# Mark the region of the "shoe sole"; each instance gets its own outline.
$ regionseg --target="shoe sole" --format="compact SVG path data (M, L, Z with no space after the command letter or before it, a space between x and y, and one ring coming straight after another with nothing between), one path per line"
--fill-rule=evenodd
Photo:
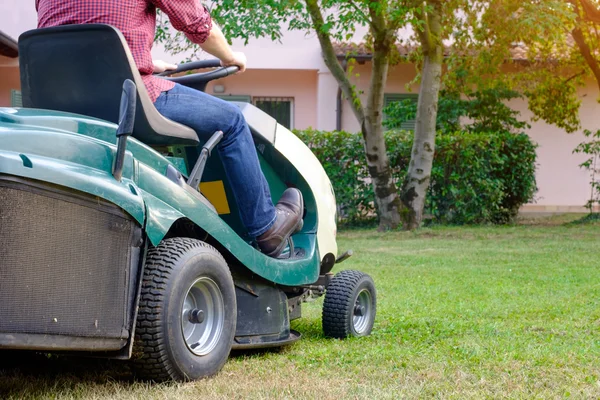
M303 227L304 223L303 219L304 209L304 202L302 193L300 191L301 201L301 217L299 221L289 235L286 235L279 246L275 250L270 253L265 253L267 256L275 258L279 257L285 248L288 242L289 238L300 231Z

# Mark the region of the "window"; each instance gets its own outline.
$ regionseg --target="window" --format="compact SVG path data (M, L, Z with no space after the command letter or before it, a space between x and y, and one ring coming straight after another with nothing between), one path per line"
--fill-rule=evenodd
M15 90L11 90L11 107L22 107L22 98L21 91Z
M418 99L418 94L384 94L384 108L391 104L391 103L406 100L411 100L417 103ZM403 130L410 130L414 131L416 122L415 120L409 120L402 123L401 128Z
M244 102L253 103L256 107L260 109L277 120L278 123L289 129L293 129L293 98L285 97L252 97L248 95L216 95L214 96L227 101Z
M276 119L279 124L289 129L293 129L293 98L269 97L254 97L253 100L254 105L271 116Z

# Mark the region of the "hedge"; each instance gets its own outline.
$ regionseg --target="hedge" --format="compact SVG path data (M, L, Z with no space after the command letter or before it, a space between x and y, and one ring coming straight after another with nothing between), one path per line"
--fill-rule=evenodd
M456 132L437 134L436 149L425 213L430 221L445 224L480 224L487 223L502 224L512 222L522 205L532 201L537 190L535 177L536 163L536 146L526 134L517 134L506 132L487 133ZM374 219L376 213L373 193L364 156L363 142L360 135L346 132L328 132L312 130L295 132L310 148L323 165L332 182L338 204L338 222L342 225L357 225ZM413 132L389 131L385 136L393 176L398 188L404 180L412 148Z

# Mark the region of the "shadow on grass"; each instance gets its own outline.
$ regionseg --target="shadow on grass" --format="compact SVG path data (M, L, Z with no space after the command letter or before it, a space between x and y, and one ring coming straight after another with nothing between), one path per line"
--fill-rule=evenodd
M583 217L567 223L564 224L567 226L587 225L591 225L600 224L600 213L590 213Z
M239 359L258 358L267 356L271 354L279 354L284 353L292 346L296 343L303 341L325 340L322 330L321 324L319 320L304 318L297 320L291 322L291 329L301 334L301 337L298 341L286 346L247 350L233 350L230 355L230 358L235 359Z
M74 356L53 355L41 353L24 351L2 351L0 354L0 380L8 374L17 372L23 375L55 377L68 374L77 377L92 376L101 380L109 379L126 381L131 379L131 373L126 362L99 358L78 357Z
M115 384L120 390L127 389L140 384L156 385L150 382L146 382L136 379L131 369L128 361L60 355L23 351L0 351L0 399L17 399L46 398L50 392L54 395L59 394L74 398L85 398L91 387L104 387L109 383ZM232 350L230 360L241 360L267 357L284 353L293 345L288 346L249 350ZM308 320L293 321L292 329L302 332L301 340L308 340L323 339L320 321ZM169 385L168 382L160 385Z
M4 399L13 398L44 398L50 393L60 392L78 397L77 394L82 386L102 386L109 382L116 382L121 386L128 386L135 382L127 363L113 360L53 355L22 351L1 351L0 356L0 398Z

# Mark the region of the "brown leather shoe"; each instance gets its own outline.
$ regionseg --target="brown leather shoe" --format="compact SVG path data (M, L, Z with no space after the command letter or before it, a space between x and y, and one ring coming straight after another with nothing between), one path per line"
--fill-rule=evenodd
M271 257L276 258L281 254L287 243L290 236L300 231L303 226L303 218L304 204L302 194L298 189L292 188L288 188L283 194L276 206L276 220L273 226L266 232L257 238L258 244L262 252Z

